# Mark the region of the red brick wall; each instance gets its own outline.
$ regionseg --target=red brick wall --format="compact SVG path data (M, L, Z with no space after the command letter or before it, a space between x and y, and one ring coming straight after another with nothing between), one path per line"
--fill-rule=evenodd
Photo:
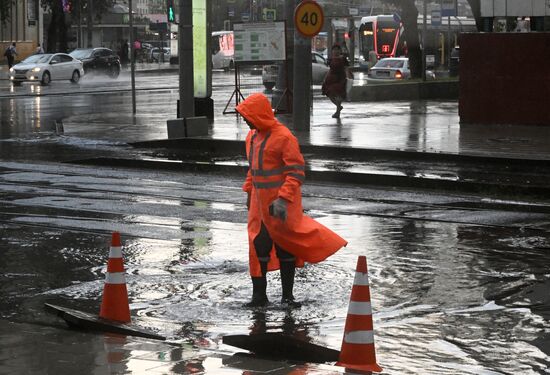
M460 52L459 114L461 122L477 124L501 124L550 125L550 33L468 33L461 35L459 40Z

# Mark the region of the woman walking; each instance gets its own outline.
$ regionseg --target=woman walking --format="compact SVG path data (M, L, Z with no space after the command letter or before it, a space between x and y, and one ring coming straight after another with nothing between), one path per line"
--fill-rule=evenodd
M334 118L340 118L340 113L343 108L342 103L346 97L346 79L351 77L351 73L349 70L349 63L346 57L342 53L342 49L337 43L331 47L331 56L328 62L330 69L322 85L322 93L328 97L336 106L336 112L331 116Z

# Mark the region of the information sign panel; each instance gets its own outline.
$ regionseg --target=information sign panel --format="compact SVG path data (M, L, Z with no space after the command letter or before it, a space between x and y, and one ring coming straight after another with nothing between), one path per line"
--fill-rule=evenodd
M444 17L454 17L457 15L456 12L456 0L442 0L441 7L441 16Z
M431 12L431 25L434 26L441 26L442 21L441 16L441 11L437 10L435 10Z
M283 61L286 59L285 42L285 26L284 22L264 22L260 23L238 23L234 24L234 61L239 62Z

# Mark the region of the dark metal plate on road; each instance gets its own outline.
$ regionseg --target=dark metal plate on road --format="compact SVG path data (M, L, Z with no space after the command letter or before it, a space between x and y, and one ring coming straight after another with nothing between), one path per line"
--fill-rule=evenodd
M286 335L278 333L261 333L263 334L243 335L236 335L224 336L222 340L224 344L233 346L244 349L264 358L275 359L284 359L294 361L318 363L333 362L337 361L340 353L339 351L321 346Z
M160 340L166 340L166 338L153 332L143 328L135 326L101 318L99 316L73 309L45 303L44 305L45 310L65 320L70 327L93 331L107 332L130 336L144 337L145 338Z

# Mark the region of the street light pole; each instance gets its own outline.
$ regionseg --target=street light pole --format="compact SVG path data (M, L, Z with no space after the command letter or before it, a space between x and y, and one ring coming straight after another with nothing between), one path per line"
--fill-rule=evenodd
M88 29L87 38L87 45L88 49L93 47L93 0L89 0L87 4L87 14L88 12L87 19L87 24Z
M132 102L132 109L134 115L137 111L136 108L136 103L135 80L135 53L134 36L133 19L132 4L132 0L129 0L129 26L130 28L129 33L129 37L131 45L131 80Z
M422 55L422 80L426 82L426 53L425 49L426 43L427 21L427 0L423 0L423 21L422 42L422 51L421 49Z

